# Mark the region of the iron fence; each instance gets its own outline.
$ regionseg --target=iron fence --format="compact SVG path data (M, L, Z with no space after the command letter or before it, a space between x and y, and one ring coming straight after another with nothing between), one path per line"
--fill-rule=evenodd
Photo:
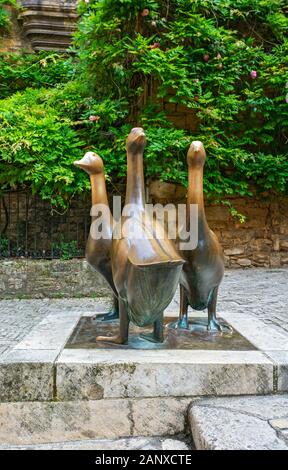
M86 198L72 200L68 209L60 212L54 208L46 201L41 200L38 196L33 196L26 192L12 192L3 196L0 200L0 257L22 257L51 259L56 258L63 258L80 257L84 256L85 245L90 225L90 201Z

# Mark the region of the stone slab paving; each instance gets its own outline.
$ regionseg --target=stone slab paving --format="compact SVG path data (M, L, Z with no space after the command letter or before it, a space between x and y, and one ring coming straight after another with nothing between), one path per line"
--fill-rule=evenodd
M270 394L274 392L288 392L288 312L286 306L288 269L270 270L234 270L226 273L220 295L219 314L226 319L259 350L243 351L175 350L118 350L116 354L114 350L62 350L66 342L81 316L102 312L108 309L109 300L73 299L16 300L0 302L0 401L0 414L6 424L0 430L0 442L12 445L44 444L50 441L55 442L89 439L113 439L117 437L170 435L184 431L188 405L199 395L217 395ZM167 309L167 314L178 315L179 293ZM270 419L283 419L282 415ZM254 415L250 421L256 423Z
M176 436L172 437L135 437L107 440L101 439L97 440L75 441L60 442L51 444L25 445L18 446L0 445L0 451L3 450L172 450L170 451L188 450L192 450L192 444L189 439L184 436Z
M63 313L68 315L72 311L84 312L88 311L97 313L107 310L110 304L109 299L94 300L96 299L82 298L84 299L40 299L4 300L0 301L0 355L5 353L16 346L31 330L48 316Z
M189 412L189 420L196 449L201 450L288 450L288 395L272 395L274 396L256 397L235 397L206 399L200 400L191 405Z
M288 269L242 269L226 271L224 279L220 289L218 310L221 315L226 313L233 317L243 314L248 315L253 319L257 318L281 332L288 335L288 314L287 299ZM0 302L0 355L5 353L10 349L14 347L39 323L48 315L64 312L69 313L72 309L81 312L100 312L106 310L109 305L109 300L84 298L82 299L4 300ZM177 313L179 308L179 293L176 293L175 298L167 310L171 313Z

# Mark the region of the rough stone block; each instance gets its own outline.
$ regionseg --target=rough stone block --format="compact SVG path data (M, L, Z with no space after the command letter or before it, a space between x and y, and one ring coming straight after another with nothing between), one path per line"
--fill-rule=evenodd
M187 420L187 413L191 398L150 398L146 399L113 399L93 401L51 402L0 403L0 444L12 444L17 445L54 442L97 439L108 439L119 438L123 436L169 436L184 432Z
M269 356L277 365L277 390L280 392L288 392L288 351L266 351L267 356Z
M131 411L134 423L132 432L134 436L165 435L172 435L183 432L186 426L187 410L191 402L191 398L176 398L152 398L131 400Z
M132 423L129 417L130 410L128 401L120 400L103 400L99 401L87 401L68 403L41 403L37 402L21 403L0 403L0 442L8 444L23 444L42 443L62 441L104 438L113 438L131 435L131 429Z
M257 351L238 351L168 350L163 351L157 350L118 350L116 355L114 350L80 350L66 349L60 356L57 363L57 398L64 401L69 400L132 397L130 398L150 397L213 395L264 394L273 391L273 364L264 355Z
M252 265L252 261L250 259L244 258L243 259L239 258L238 260L237 258L237 262L240 266L244 267L248 267Z
M14 362L8 363L0 362L0 401L4 402L9 401L40 401L51 400L53 397L53 364L51 363Z
M224 254L228 256L231 256L240 255L244 253L244 248L237 247L233 247L235 248L232 248L224 250Z
M193 439L197 449L214 450L288 450L288 443L283 432L283 436L277 427L274 429L271 423L276 422L283 421L282 416L287 417L288 401L288 396L270 396L266 397L246 397L236 398L236 397L200 400L192 405L189 412L189 418Z

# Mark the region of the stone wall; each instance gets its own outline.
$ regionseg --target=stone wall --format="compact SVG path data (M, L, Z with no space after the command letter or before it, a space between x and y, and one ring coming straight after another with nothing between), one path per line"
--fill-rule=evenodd
M7 298L42 298L46 297L51 298L79 297L83 296L98 297L110 295L110 289L101 275L91 269L85 260L71 260L67 261L51 260L31 260L20 259L16 260L4 260L0 261L0 299Z
M253 198L234 198L229 201L232 207L246 218L244 224L230 214L229 207L219 204L206 204L206 214L211 229L215 231L223 247L227 267L276 267L288 265L288 197L279 197L265 199ZM57 213L51 214L51 207L46 203L29 198L23 193L15 193L5 196L6 206L10 213L9 224L5 234L11 242L13 254L25 255L41 257L51 257L51 241L55 243L63 237L64 241L78 240L79 255L83 253L90 223L90 205L89 200L72 200L70 211L61 216ZM186 190L178 185L153 181L148 188L149 202L154 203L185 203ZM6 220L2 201L0 205L0 234L4 227Z
M24 36L22 31L22 27L21 23L18 19L19 12L13 7L8 5L4 5L4 8L9 12L10 18L10 25L9 29L0 35L0 52L16 52L23 49L28 52L33 52L30 44Z
M255 198L230 198L229 203L241 214L245 216L245 222L241 223L236 217L232 217L228 206L217 204L206 204L206 214L210 228L216 233L224 250L226 267L279 267L288 264L288 197L270 197L266 199ZM167 183L162 183L155 181L150 185L149 198L152 203L160 202L164 204L173 202L184 203L186 190L180 186Z

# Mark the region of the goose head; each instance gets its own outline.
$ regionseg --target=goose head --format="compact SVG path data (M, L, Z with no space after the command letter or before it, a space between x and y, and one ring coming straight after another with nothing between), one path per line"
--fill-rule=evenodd
M202 142L200 141L193 141L190 146L187 155L187 162L189 167L203 167L205 163L206 157L206 153Z
M93 152L87 152L81 160L74 161L74 165L82 169L88 173L90 175L100 174L104 174L104 165L101 157L95 153Z
M126 142L126 146L127 152L135 154L136 153L143 153L146 143L146 137L143 128L137 127L131 130L127 138Z

